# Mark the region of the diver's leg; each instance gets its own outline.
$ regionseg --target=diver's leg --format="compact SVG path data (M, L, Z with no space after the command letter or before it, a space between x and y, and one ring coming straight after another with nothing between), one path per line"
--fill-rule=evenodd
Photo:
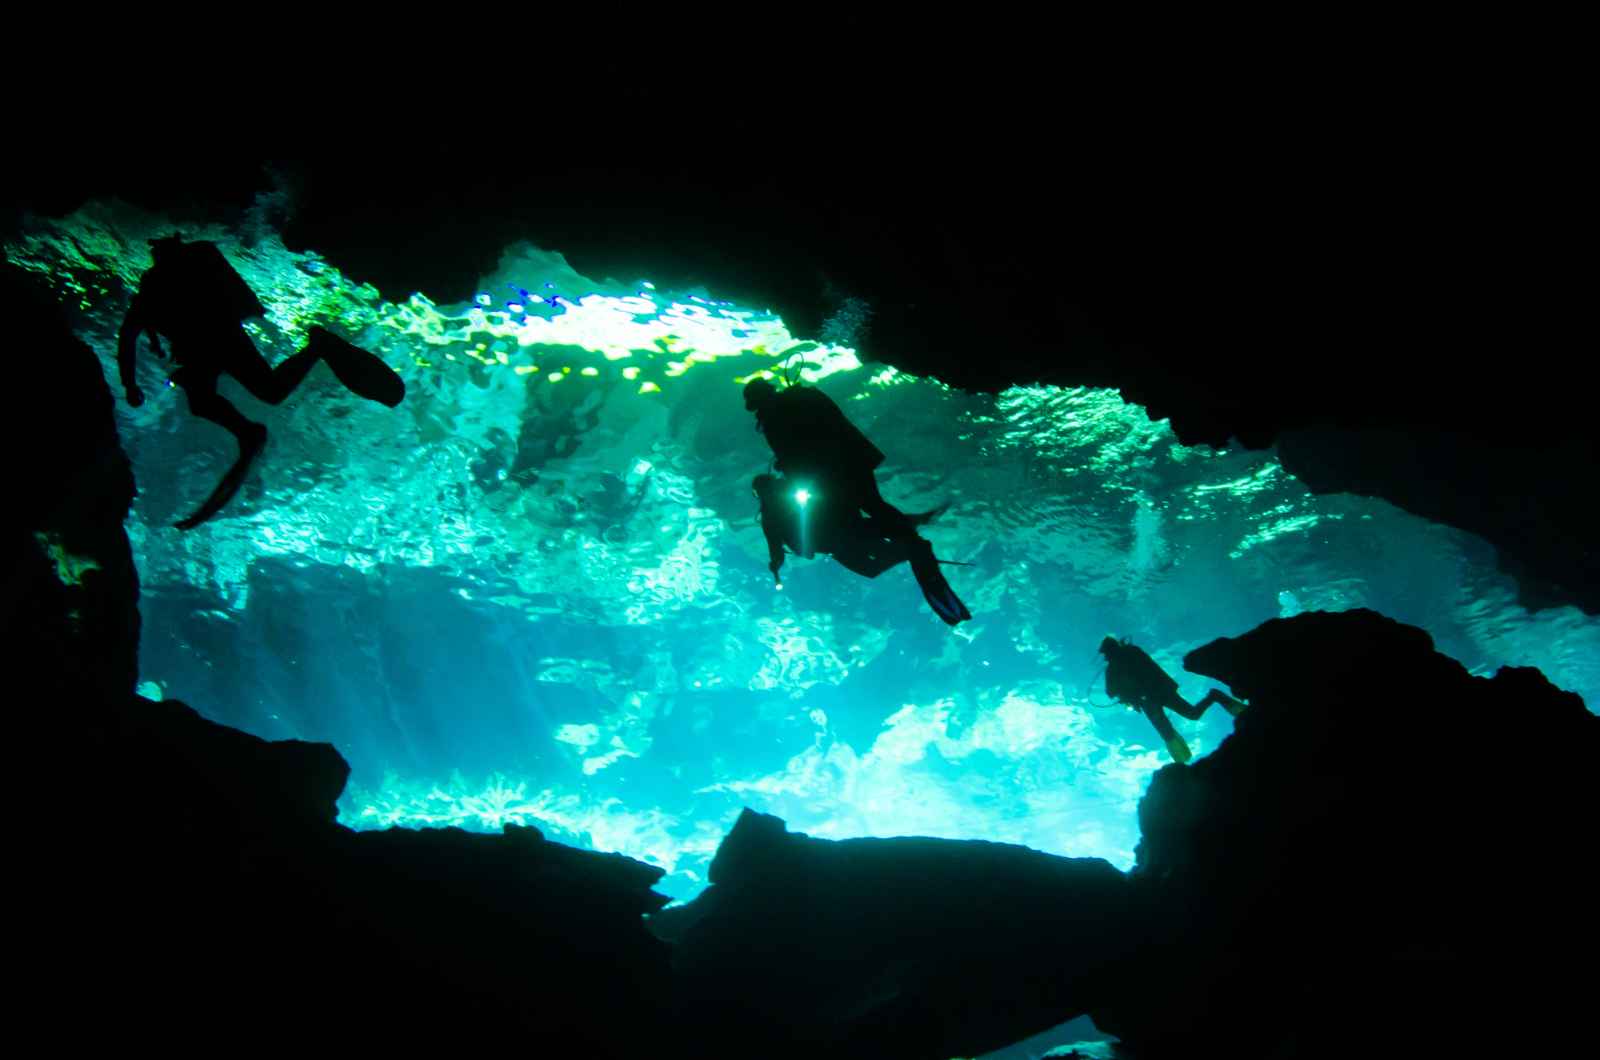
M835 560L854 573L869 579L876 578L885 571L910 558L904 543L885 540L876 536L859 535L841 539L835 542L831 552Z
M229 402L218 394L216 389L217 377L213 374L184 379L181 373L175 380L183 387L192 414L222 426L236 437L240 450L238 458L204 503L191 515L175 524L178 529L187 530L199 525L213 516L232 499L242 484L253 461L264 445L267 432L264 426L247 419Z
M1237 716L1245 710L1247 705L1219 689L1212 689L1197 705L1197 710L1202 712L1213 703L1220 703L1232 716Z
M896 538L908 538L915 534L915 523L907 514L887 502L881 495L873 472L869 469L854 477L851 484L859 507L871 518L879 522L889 535Z
M231 337L222 362L222 370L233 377L253 396L264 403L277 405L284 401L301 383L321 356L309 346L275 366L270 366L241 328Z
M1181 764L1186 764L1191 760L1192 754L1187 744L1174 728L1160 706L1149 706L1141 710L1151 722L1162 739L1172 759Z
M1201 719L1209 702L1205 700L1192 705L1175 692L1162 704L1166 709L1189 720L1197 720Z
M250 420L217 392L218 376L214 373L189 378L188 370L182 370L173 380L184 389L189 409L195 416L217 424L233 434L243 451L257 451L265 440L266 429L263 425Z

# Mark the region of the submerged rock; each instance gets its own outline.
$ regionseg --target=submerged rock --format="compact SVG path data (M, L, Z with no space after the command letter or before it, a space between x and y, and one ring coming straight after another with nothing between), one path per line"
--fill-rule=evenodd
M334 823L349 767L330 744L265 740L207 720L182 703L134 696L139 631L137 578L123 526L134 485L113 425L110 397L92 352L59 323L8 289L6 307L32 343L24 377L41 412L37 438L9 437L10 451L23 456L6 535L11 557L5 636L21 695L23 789L34 799L17 865L19 1007L50 1034L94 1050L154 1042L175 1053L318 1047L413 1051L523 1042L535 1053L581 1056L638 1055L664 1038L669 975L667 946L645 931L641 917L668 901L652 890L662 870L629 859L558 846L528 828L477 836L454 830L355 833Z
M1486 680L1435 651L1428 634L1367 611L1304 614L1206 645L1187 656L1185 667L1224 682L1250 705L1223 746L1188 767L1158 772L1140 806L1141 844L1131 883L1149 899L1150 921L1135 962L1142 985L1091 1015L1140 1055L1321 1055L1323 1028L1349 1024L1385 1033L1386 1049L1460 1047L1481 1039L1479 1020L1494 1010L1531 1033L1575 1026L1577 983L1561 970L1590 958L1597 936L1585 910L1587 881L1564 865L1575 837L1592 833L1592 787L1586 778L1600 747L1600 720L1533 670L1508 667Z
M1004 844L917 838L822 840L787 832L781 819L746 810L724 841L711 868L712 886L693 903L657 916L661 932L677 937L674 968L685 1023L705 1038L706 1055L940 1057L981 1053L1054 1026L1089 1008L1105 988L1130 926L1132 896L1123 875L1101 859L1069 859Z
M1382 498L1422 518L1470 531L1495 547L1500 567L1516 579L1520 604L1531 609L1573 605L1590 615L1600 613L1600 551L1594 547L1595 492L1591 478L1600 453L1600 440L1573 429L1576 418L1535 428L1509 429L1493 436L1410 425L1385 429L1308 429L1286 432L1278 443L1283 467L1317 494L1344 492Z
M1086 1012L1127 1057L1417 1055L1480 1049L1501 1020L1530 1043L1554 1045L1581 1029L1583 977L1575 974L1600 941L1585 911L1586 876L1561 862L1592 829L1585 768L1600 750L1600 720L1532 669L1510 668L1479 678L1436 651L1428 634L1367 611L1301 614L1191 652L1187 668L1222 681L1251 704L1224 745L1192 765L1163 768L1140 805L1141 843L1136 869L1126 878L1101 861L1064 859L997 844L917 839L820 840L788 832L780 819L747 811L720 847L703 897L655 917L658 933L675 940L674 966L682 1017L713 1056L758 1046L761 1054L941 1058L990 1050Z
M75 697L82 688L92 696L130 694L137 678L137 649L140 627L138 581L129 540L122 527L136 491L131 466L118 440L111 399L95 351L73 334L62 312L9 269L0 278L0 319L7 321L14 407L0 418L0 449L11 458L5 517L6 591L0 595L0 623L7 649L26 662L36 690Z
M43 983L78 984L41 1000L48 1017L66 1022L88 1002L101 1019L83 1033L99 1044L158 1035L181 1052L246 1037L254 1044L283 1049L308 1040L347 1049L441 1049L524 1042L537 1052L578 1056L633 1055L664 1038L669 986L668 947L645 931L641 917L668 901L652 889L662 870L632 860L548 843L536 830L510 827L500 836L449 829L355 833L334 823L335 803L349 769L329 745L265 741L203 720L182 704L129 698L113 711L110 726L86 732L78 760L100 786L66 794L63 810L92 828L65 830L49 839L41 910L52 929L32 954Z

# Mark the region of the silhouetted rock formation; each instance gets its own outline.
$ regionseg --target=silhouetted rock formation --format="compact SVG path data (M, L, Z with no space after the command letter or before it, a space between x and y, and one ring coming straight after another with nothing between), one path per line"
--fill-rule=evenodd
M668 948L644 929L642 917L668 901L651 889L663 871L625 858L561 847L528 828L492 836L443 831L355 833L336 824L335 802L350 771L330 745L267 741L209 722L181 703L136 697L137 579L122 524L133 496L132 479L113 426L109 393L92 352L14 288L5 305L27 344L17 364L36 418L9 420L17 469L6 535L11 554L4 642L15 664L7 679L32 694L18 701L26 759L19 783L30 800L17 959L26 1016L58 1038L97 1050L153 1042L179 1054L237 1048L304 1049L308 1041L353 1052L441 1050L522 1042L535 1052L574 1056L638 1055L663 1040L669 985Z
M95 353L73 335L60 309L30 288L22 277L8 268L0 278L0 320L4 320L11 407L0 418L0 449L9 461L5 538L8 572L0 614L6 645L37 674L36 693L73 702L81 688L106 696L131 693L136 680L139 625L137 572L122 524L135 493L132 471L117 437L111 398Z
M989 1050L1086 1012L1136 1057L1419 1055L1484 1048L1494 1012L1524 1041L1556 1043L1582 1029L1586 965L1600 939L1585 912L1588 875L1563 864L1564 852L1593 830L1587 768L1600 752L1600 720L1533 670L1510 667L1485 680L1436 652L1427 634L1366 611L1303 614L1191 652L1185 666L1224 682L1252 704L1220 747L1191 766L1162 769L1141 804L1139 864L1127 878L1097 860L1064 859L997 844L911 839L824 841L787 833L779 820L747 811L717 853L710 889L694 903L656 916L659 932L676 940L675 971L685 1019L725 1056L759 1041L762 1054L940 1058Z
M1343 1024L1436 1055L1448 1045L1483 1047L1486 1017L1496 1012L1523 1035L1559 1035L1580 1026L1582 984L1565 970L1591 961L1596 929L1584 912L1591 882L1568 863L1575 840L1593 832L1592 764L1600 751L1600 722L1575 695L1554 689L1535 669L1505 668L1491 679L1472 677L1456 662L1435 652L1427 634L1367 611L1304 614L1203 646L1185 658L1186 668L1226 683L1251 705L1218 750L1187 767L1159 771L1139 809L1142 840L1132 881L1149 900L1148 951L1135 959L1143 987L1092 1013L1098 1026L1121 1037L1142 1056L1326 1055L1328 1030Z
M1572 604L1589 614L1600 614L1600 548L1596 544L1595 468L1600 467L1600 437L1575 430L1570 422L1513 428L1494 438L1466 432L1392 428L1365 430L1315 429L1286 432L1278 443L1283 466L1316 493L1346 492L1385 499L1414 515L1470 531L1496 546L1500 567L1517 580L1521 604L1529 609ZM1513 399L1497 394L1488 420L1497 422Z
M913 838L825 841L787 832L781 820L747 810L723 842L710 870L712 886L694 902L659 916L662 932L676 937L674 966L683 1022L712 1056L950 1057L976 1055L1046 1029L1086 1011L1106 990L1132 924L1130 890L1123 875L1101 859L1068 859L1004 844Z
M669 982L668 948L645 931L641 917L667 901L651 890L662 871L627 859L548 844L536 830L509 828L504 835L473 835L458 830L353 832L334 823L334 802L349 770L328 745L263 741L205 721L178 704L127 698L108 729L89 733L75 764L94 779L99 800L74 791L61 798L70 820L89 823L54 838L46 909L57 927L39 957L47 982L78 984L42 1000L48 1012L65 1022L91 998L97 1022L86 1032L102 1045L156 1034L180 1052L247 1036L252 1044L288 1048L309 1037L343 1051L483 1048L521 1041L537 1052L601 1057L632 1054L663 1039Z

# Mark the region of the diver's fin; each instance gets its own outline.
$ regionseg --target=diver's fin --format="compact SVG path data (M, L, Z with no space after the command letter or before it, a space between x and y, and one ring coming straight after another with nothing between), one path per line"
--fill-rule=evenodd
M911 561L913 572L926 600L938 616L947 624L953 626L972 617L965 605L954 592L939 569L938 561L933 557L931 548L924 541L922 549L914 549Z
M262 427L258 440L251 444L241 443L240 455L203 504L187 517L174 524L177 529L187 531L199 526L214 516L231 500L241 487L255 458L260 452L265 440L266 432Z
M405 397L405 385L400 376L377 356L334 335L319 327L311 327L306 346L326 363L343 385L358 396L381 403L389 407L396 407Z
M1174 761L1180 764L1186 764L1192 759L1192 752L1180 734L1174 733L1166 738L1165 742L1167 750Z

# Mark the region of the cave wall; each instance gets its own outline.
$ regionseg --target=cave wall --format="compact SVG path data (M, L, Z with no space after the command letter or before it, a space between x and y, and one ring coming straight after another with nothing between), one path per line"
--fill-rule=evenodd
M1117 387L1191 442L1280 444L1287 466L1315 489L1359 491L1486 536L1522 581L1529 604L1600 607L1588 526L1594 438L1579 370L1534 320L1517 328L1516 290L1421 267L1456 246L1445 212L1395 234L1399 193L1285 228L1312 208L1290 189L1264 196L1220 173L1179 202L1158 178L1103 192L1018 158L970 160L927 177L710 174L682 164L649 174L603 165L488 171L439 163L381 172L346 158L293 162L275 179L257 158L112 159L37 171L10 201L56 214L106 192L166 210L238 219L280 178L294 191L287 235L392 296L461 297L514 233L563 251L581 273L644 271L778 307L802 330L822 326L849 296L874 306L867 356L984 390L1024 381ZM204 721L183 705L136 699L137 581L121 522L134 491L93 356L24 291L6 292L30 418L9 418L7 448L20 456L9 519L5 639L21 676L32 769L53 801L30 820L32 999L77 1041L300 1042L314 1030L352 1049L538 1040L579 1055L649 1055L675 1036L674 1003L715 1018L715 1002L674 985L672 947L644 931L639 917L660 907L648 865L560 848L529 832L353 835L332 823L345 766L328 746L260 741ZM1146 840L1137 872L1103 889L1140 902L1136 945L1075 994L1038 991L1063 1017L1085 1010L1144 1055L1191 1055L1231 1044L1237 1056L1334 1051L1316 1029L1336 1025L1410 1035L1412 1046L1478 1040L1500 1029L1557 1043L1578 1026L1582 962L1596 944L1580 913L1594 718L1531 671L1475 679L1433 652L1425 634L1367 615L1306 615L1201 649L1188 664L1252 701L1231 741L1192 768L1163 770L1140 811ZM823 1004L840 1054L866 1041L932 1056L952 1038L886 1033L884 1020L928 1018L963 985L919 931L958 931L972 858L938 869L938 844L905 860L946 903L894 910L916 925L878 943L879 972L840 994L738 1013L747 1036L790 1033ZM767 931L768 971L810 940L789 851L772 874L733 872L680 940L700 939L701 982L751 973L716 931ZM941 1025L965 1045L1039 1029L1038 1008L1007 1025L992 992L1031 969L990 955L985 1010ZM886 920L840 868L832 922L866 930ZM1510 740L1485 748L1472 737L1508 714L1520 720ZM803 851L871 876L874 869L806 840ZM1462 1012L1505 1014L1501 1029Z

